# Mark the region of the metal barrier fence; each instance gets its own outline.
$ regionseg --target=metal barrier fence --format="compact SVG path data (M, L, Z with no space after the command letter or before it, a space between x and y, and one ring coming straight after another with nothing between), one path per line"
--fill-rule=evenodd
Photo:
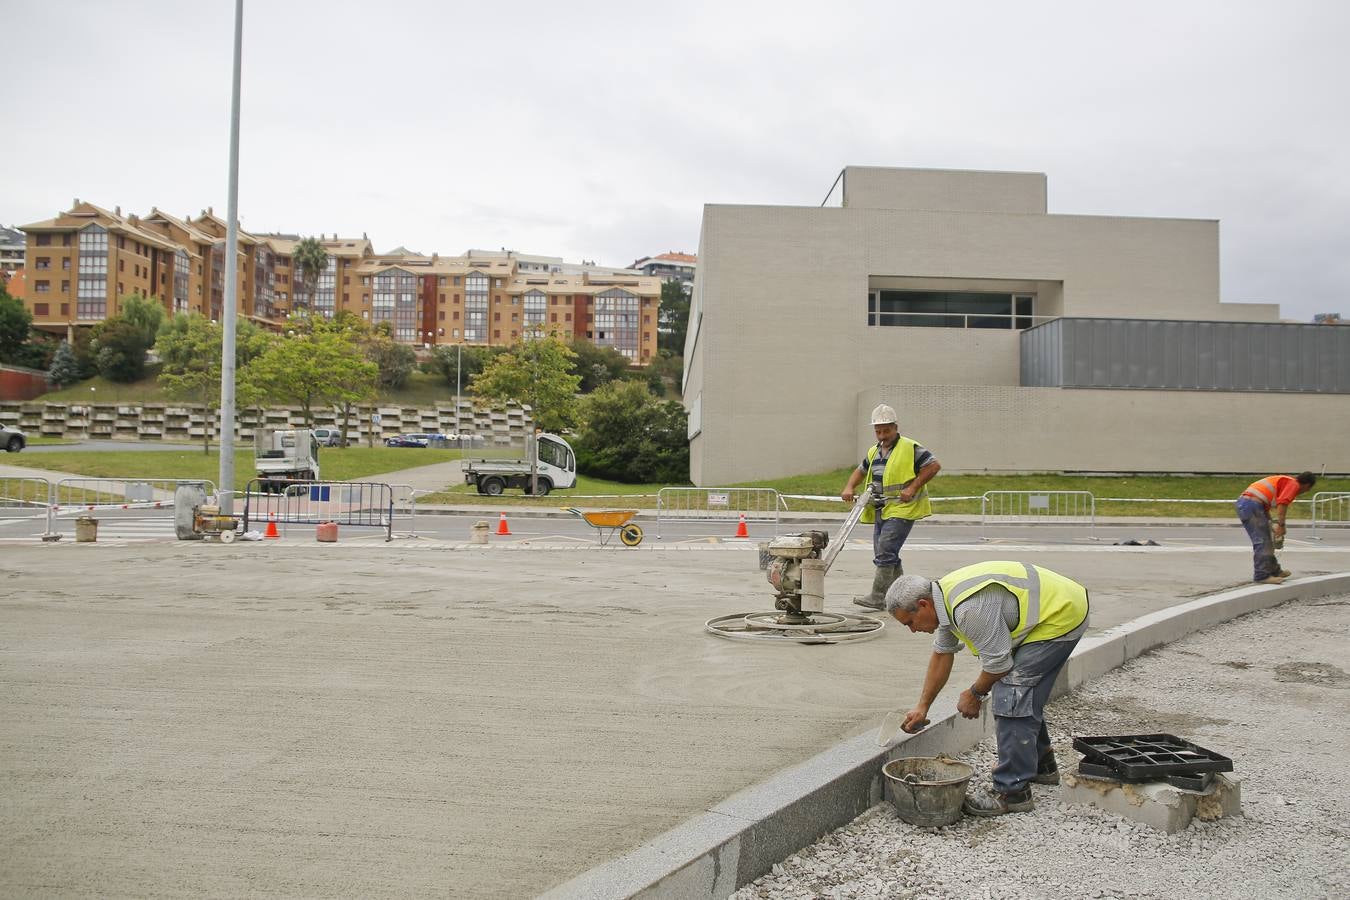
M49 532L56 533L62 516L72 517L92 512L119 513L106 518L105 535L110 529L128 536L152 536L168 525L171 531L174 518L174 498L177 488L182 485L200 486L208 495L216 492L215 482L204 479L144 479L72 477L59 480L51 487L48 526Z
M340 526L381 528L384 532L386 541L393 539L394 492L389 484L379 483L294 481L288 482L267 479L248 481L244 501L243 526L248 531L251 523L264 524L272 520L279 525L335 523Z
M1059 525L1086 525L1090 533L1095 523L1095 500L1092 493L1084 491L990 491L981 496L981 526L1002 525L1052 524Z
M786 506L778 490L769 488L711 488L671 487L660 489L657 496L657 539L661 538L662 522L689 520L738 520L743 514L748 522L772 523L776 535L778 527L780 510Z
M51 486L47 479L24 477L0 477L0 537L18 537L18 530L23 530L25 523L40 524L45 532L50 532L50 522L52 514L50 502Z
M418 496L434 493L428 490L416 489L408 484L391 484L393 511L393 518L395 523L406 518L406 535L416 537L416 504ZM403 528L391 523L391 528L398 527L400 535L405 533Z
M1350 492L1316 492L1312 498L1311 532L1315 534L1319 527L1343 527L1350 526Z

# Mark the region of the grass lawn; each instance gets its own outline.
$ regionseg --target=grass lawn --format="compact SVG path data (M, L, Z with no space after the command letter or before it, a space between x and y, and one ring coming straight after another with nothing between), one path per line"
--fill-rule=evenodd
M1089 491L1095 496L1097 516L1234 517L1233 501L1256 476L956 475L943 474L929 484L935 513L979 514L981 495L988 491ZM215 479L218 474L218 456L185 446L181 451L54 452L22 457L23 464L93 477ZM557 507L575 503L591 507L655 508L657 494L664 484L625 484L580 476L576 488L556 491L544 498L529 498L514 490L495 498L479 495L466 484L419 498L420 503L480 505L491 507ZM459 458L459 450L349 447L323 449L319 460L324 479L341 481L371 478L380 474ZM783 494L836 497L852 470L843 468L827 472L725 486L774 488ZM241 488L254 474L251 447L236 448L236 485ZM845 511L841 501L785 500L791 511ZM1315 491L1350 491L1350 477L1320 479ZM1289 518L1310 519L1309 494L1292 508Z
M155 479L203 479L215 481L219 472L219 455L217 449L208 454L187 447L180 451L53 452L24 457L24 463L40 468L51 469L89 477ZM319 460L321 473L325 480L347 481L369 478L380 474L459 458L460 450L349 447L321 449ZM252 448L238 447L235 452L235 481L237 490L254 477Z
M1037 474L1027 475L940 474L929 486L935 513L979 513L981 496L987 491L1087 491L1093 494L1098 516L1234 517L1233 504L1240 493L1258 476L1080 475ZM838 496L852 469L844 468L830 472L743 485L774 487L784 494ZM1313 491L1350 491L1350 478L1321 478ZM791 510L840 510L843 504L788 500ZM1310 503L1297 502L1291 510L1290 518L1310 518ZM1312 494L1306 494L1300 501L1309 501ZM1178 500L1207 502L1165 502Z
M1209 517L1234 518L1233 501L1256 476L1183 476L993 475L941 475L929 485L935 513L979 514L982 495L988 491L1088 491L1094 495L1097 516ZM555 491L545 498L528 498L516 491L494 498L477 495L468 485L418 499L423 503L475 504L496 507L554 507L575 502L587 506L616 506L646 509L655 508L658 489L672 485L652 484L628 485L580 476L575 489ZM726 487L770 487L784 494L837 497L852 468L843 468L828 472L732 485ZM842 512L846 508L842 502L786 499L788 510ZM1329 478L1320 480L1314 491L1350 491L1350 478ZM1292 507L1289 518L1310 519L1309 493ZM577 495L625 495L603 499L583 499ZM1167 502L1179 500L1208 502Z
M520 507L560 507L577 504L589 507L604 506L642 509L655 507L657 493L663 484L625 484L581 475L575 488L553 491L545 498L526 497L516 489L494 498L477 494L474 488L466 484L456 486L446 491L418 497L418 503ZM605 499L589 499L596 495L606 495Z

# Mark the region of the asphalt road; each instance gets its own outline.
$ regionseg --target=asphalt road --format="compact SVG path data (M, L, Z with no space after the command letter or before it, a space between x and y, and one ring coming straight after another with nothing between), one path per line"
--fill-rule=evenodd
M906 545L910 548L944 549L1036 546L1080 551L1145 548L1159 552L1204 550L1247 555L1251 548L1239 524L1195 524L1172 520L1155 524L1109 524L1091 528L1052 525L990 526L933 521L916 528ZM395 537L416 536L448 541L469 541L475 522L487 521L491 544L551 547L598 545L602 532L572 516L529 516L507 510L509 535L497 535L501 512L484 508L483 512L419 513L414 521L405 515L395 516ZM642 548L713 544L752 545L771 539L775 532L769 524L749 523L749 539L735 539L735 522L684 521L659 523L648 513L632 520L645 530ZM102 509L93 514L100 521L99 537L106 540L174 540L172 509ZM1322 528L1314 537L1305 526L1292 527L1285 553L1350 548L1350 528ZM35 510L0 509L0 542L36 540L44 531L45 521ZM841 524L837 518L816 521L798 520L779 523L778 534L823 529L834 538ZM341 540L384 540L381 529L348 527L341 531ZM849 540L849 552L870 555L870 531L861 525ZM312 540L314 525L279 523L283 538ZM57 530L72 539L77 511L58 516ZM616 534L609 538L609 545L623 549Z

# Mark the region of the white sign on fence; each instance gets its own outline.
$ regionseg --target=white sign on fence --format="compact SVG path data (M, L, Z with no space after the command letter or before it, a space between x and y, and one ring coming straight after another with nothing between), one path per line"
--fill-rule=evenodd
M708 508L725 508L729 507L730 501L729 493L709 493L707 496L707 504Z
M1049 510L1049 499L1048 495L1033 495L1028 498L1028 507L1031 511L1039 509L1044 510Z

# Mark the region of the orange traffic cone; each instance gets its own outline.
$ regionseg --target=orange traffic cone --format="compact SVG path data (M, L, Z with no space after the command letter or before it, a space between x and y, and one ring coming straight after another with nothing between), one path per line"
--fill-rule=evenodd
M745 516L742 512L739 517L739 521L735 535L736 538L748 538L749 536Z
M269 520L264 534L264 538L273 539L279 539L280 536L277 527L274 514L269 514Z
M509 529L505 513L503 511L500 515L499 525L496 534L499 535L511 535L512 533Z

